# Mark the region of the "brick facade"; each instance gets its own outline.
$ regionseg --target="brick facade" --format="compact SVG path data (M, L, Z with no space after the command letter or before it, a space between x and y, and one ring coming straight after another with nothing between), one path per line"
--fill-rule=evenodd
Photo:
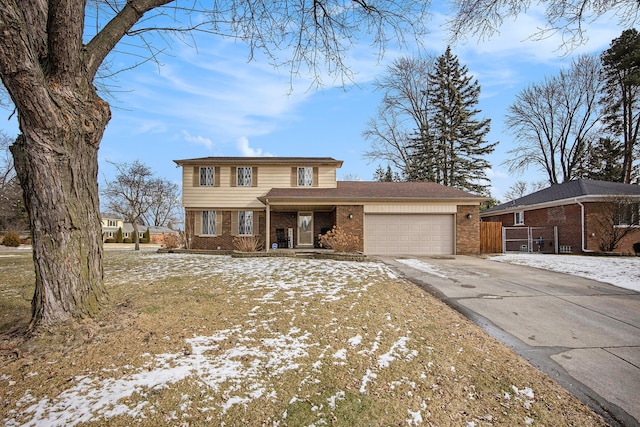
M364 251L364 207L361 205L341 205L336 207L335 214L335 224L340 227L346 232L358 237L359 242L359 246L358 250L362 252Z
M479 206L477 205L473 206L461 205L457 207L456 224L456 249L455 253L461 255L476 255L480 254L480 245ZM467 217L471 214L471 218Z
M578 203L524 211L524 218L523 231L527 227L550 227L557 226L558 236L558 246L571 247L570 253L578 254L583 253L582 246L582 208ZM589 252L593 251L597 252L601 251L600 246L603 231L601 224L597 217L607 211L601 203L583 203L585 211L585 249ZM635 229L621 241L616 249L617 253L633 253L632 244L640 240L640 229ZM502 222L504 227L514 227L514 212L484 217L482 221L495 222ZM552 247L552 240L545 236L545 242L549 243L545 252L550 252ZM508 251L518 249L506 247Z
M225 251L234 250L235 246L233 242L236 232L232 232L231 217L233 213L237 215L237 211L218 211L218 215L223 219L217 218L217 226L221 231L215 236L198 236L191 232L187 232L187 238L191 238L191 249L214 250L220 250ZM253 235L259 238L264 245L265 240L266 216L265 211L254 211L254 215L258 215L258 232ZM184 230L195 230L195 210L187 210L185 217L186 224Z

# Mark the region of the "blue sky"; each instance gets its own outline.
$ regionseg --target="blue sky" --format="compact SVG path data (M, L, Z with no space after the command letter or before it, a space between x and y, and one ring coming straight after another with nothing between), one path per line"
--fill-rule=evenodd
M180 184L181 175L172 160L210 156L328 156L345 161L337 176L371 180L378 164L362 158L371 145L362 136L367 121L374 116L382 94L373 90L372 81L385 72L385 66L399 56L414 54L409 50L388 50L381 62L369 46L355 46L347 61L354 71L354 84L347 87L333 85L330 77L325 76L325 88L313 89L310 79L290 77L286 69L275 69L264 59L248 62L248 52L245 45L215 37L198 37L198 50L177 42L161 59L162 67L150 62L119 75L111 104L113 117L106 130L100 151L100 182L113 178L114 168L108 162L131 162L137 159L148 165L157 174ZM488 173L492 183L492 195L500 199L515 180L536 181L544 180L544 175L534 169L521 176L510 176L503 163L514 139L503 125L505 113L519 91L568 65L573 57L581 53L602 52L623 29L615 19L600 19L587 27L588 42L568 55L561 48L561 35L556 35L540 41L527 40L543 23L542 15L534 9L527 14L504 23L497 34L485 40L471 39L452 45L452 51L478 80L482 89L480 107L483 116L492 119L488 142L500 141L494 154L488 158L493 167ZM447 35L442 14L434 14L431 33L423 41L429 51L441 55L447 47ZM110 58L115 69L129 65L131 57L115 54ZM10 136L18 133L15 118L1 126Z

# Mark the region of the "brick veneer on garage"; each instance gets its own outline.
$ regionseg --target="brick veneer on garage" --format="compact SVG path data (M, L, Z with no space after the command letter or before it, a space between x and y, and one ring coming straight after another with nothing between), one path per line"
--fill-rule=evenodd
M364 252L364 207L361 205L342 205L336 206L335 217L335 224L340 227L346 232L358 237L359 243L358 251ZM354 217L349 218L349 214Z
M461 205L457 207L456 224L456 254L463 255L476 255L480 254L479 212L479 206L469 206ZM466 217L471 214L471 218Z

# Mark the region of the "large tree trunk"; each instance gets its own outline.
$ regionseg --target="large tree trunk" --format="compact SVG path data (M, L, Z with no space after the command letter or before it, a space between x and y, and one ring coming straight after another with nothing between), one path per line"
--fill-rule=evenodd
M107 294L103 285L101 223L97 179L98 166L97 157L99 144L110 115L109 106L96 95L91 87L85 94L85 100L71 99L52 92L57 109L46 117L21 113L19 117L22 133L11 148L14 158L16 171L22 185L31 228L36 276L35 291L32 303L32 317L30 329L74 318L94 316Z

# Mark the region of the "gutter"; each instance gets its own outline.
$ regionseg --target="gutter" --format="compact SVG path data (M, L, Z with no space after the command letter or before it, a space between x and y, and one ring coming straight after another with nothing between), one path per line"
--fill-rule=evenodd
M583 204L576 197L574 200L581 208L581 233L582 251L586 253L592 253L596 251L586 249L585 236L585 208Z

